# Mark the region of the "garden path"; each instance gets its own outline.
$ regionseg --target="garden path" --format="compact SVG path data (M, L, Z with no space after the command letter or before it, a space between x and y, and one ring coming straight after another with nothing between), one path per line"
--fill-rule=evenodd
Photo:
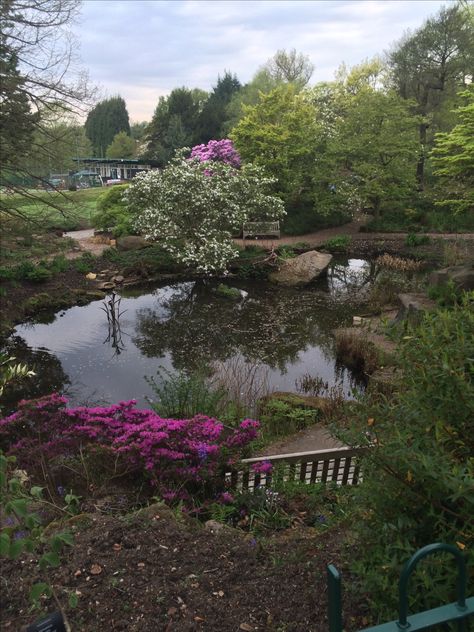
M278 454L291 454L301 452L306 452L320 450L328 450L345 446L335 438L334 438L324 426L317 424L299 432L296 434L273 443L261 450L259 455L266 456Z

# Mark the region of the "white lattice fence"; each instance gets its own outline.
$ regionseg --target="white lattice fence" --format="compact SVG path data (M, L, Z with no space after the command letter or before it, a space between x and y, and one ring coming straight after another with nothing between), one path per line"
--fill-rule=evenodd
M253 491L258 487L271 487L276 478L280 481L299 481L306 484L321 483L334 483L340 485L355 485L360 482L361 477L358 458L362 450L346 447L336 449L277 455L265 456L242 460L238 467L233 471L226 473L226 482L234 489L238 491ZM253 471L252 465L269 462L273 465L272 473L258 473Z

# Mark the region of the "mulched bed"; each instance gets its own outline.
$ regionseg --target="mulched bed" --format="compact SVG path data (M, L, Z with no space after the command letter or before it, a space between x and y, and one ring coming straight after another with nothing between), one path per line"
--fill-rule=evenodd
M339 529L320 531L302 526L284 531L262 540L228 526L214 533L195 520L177 517L171 510L161 505L153 505L137 513L121 517L97 513L74 517L70 527L75 537L75 548L64 552L62 567L48 571L48 580L56 592L73 630L96 632L100 630L129 631L175 631L182 632L204 630L224 632L269 630L277 632L322 632L327 629L326 564L331 562L342 568L344 532ZM6 561L2 566L2 590L0 594L1 630L19 630L36 619L29 610L28 594L31 584L40 579L33 557L28 555L19 561ZM366 623L363 604L345 591L345 630L349 632L359 629ZM67 591L75 591L80 599L75 610L68 607ZM58 610L54 602L45 600L45 611ZM346 587L351 583L346 574Z

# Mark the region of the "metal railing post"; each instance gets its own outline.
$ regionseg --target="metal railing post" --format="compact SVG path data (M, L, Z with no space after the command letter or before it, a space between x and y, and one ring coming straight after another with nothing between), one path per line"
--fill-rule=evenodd
M334 565L330 564L327 567L328 602L328 610L329 632L343 632L342 615L342 600L341 575Z

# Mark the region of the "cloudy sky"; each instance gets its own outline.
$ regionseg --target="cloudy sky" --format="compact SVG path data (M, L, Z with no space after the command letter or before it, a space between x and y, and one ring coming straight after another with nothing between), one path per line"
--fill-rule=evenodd
M89 69L91 80L101 88L103 97L118 94L124 96L132 121L150 120L159 97L180 86L199 87L208 90L214 85L218 74L228 70L236 74L242 83L249 81L257 69L279 49L294 49L309 56L316 68L312 82L331 79L341 62L352 65L383 52L407 30L416 28L446 2L439 0L212 0L84 0L81 17L75 28L83 64Z

